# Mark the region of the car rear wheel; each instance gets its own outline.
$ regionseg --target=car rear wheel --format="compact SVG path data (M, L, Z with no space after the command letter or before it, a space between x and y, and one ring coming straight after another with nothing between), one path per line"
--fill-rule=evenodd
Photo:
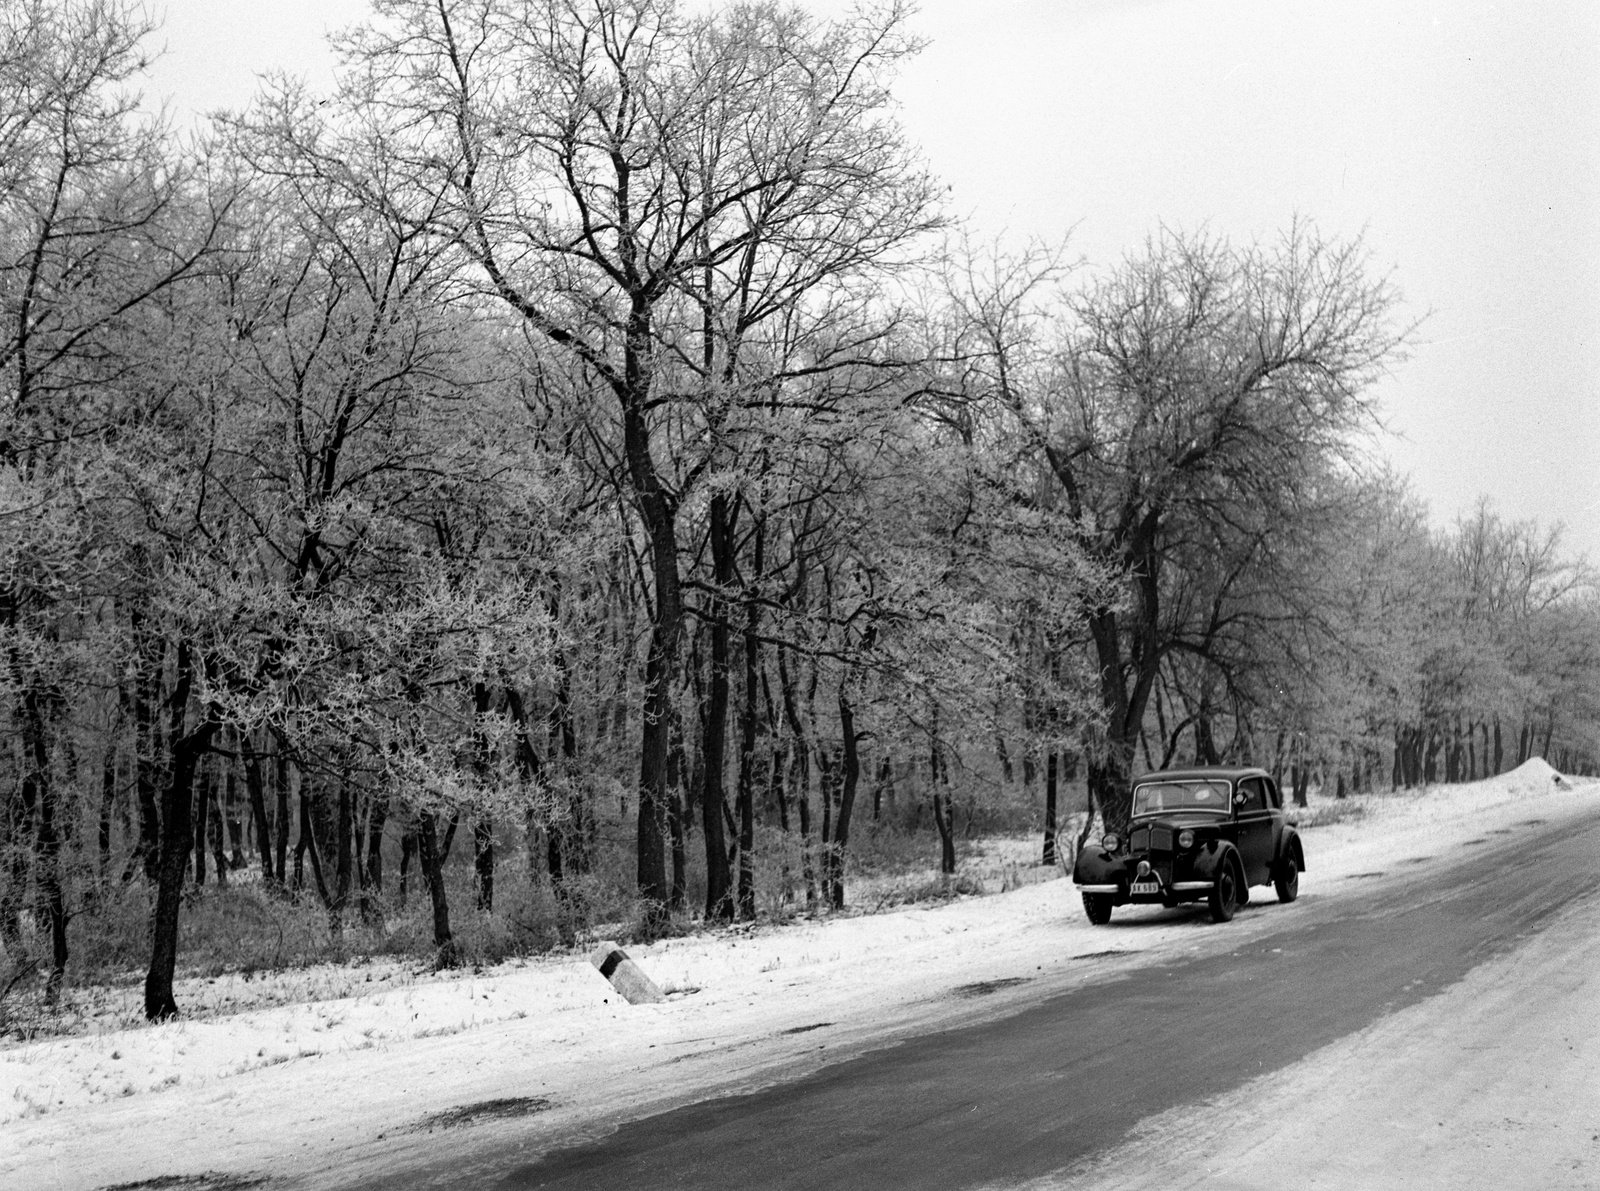
M1288 903L1294 901L1298 895L1299 869L1295 859L1292 855L1284 855L1274 875L1274 886L1280 903Z
M1238 892L1239 886L1233 865L1224 863L1214 882L1208 898L1211 921L1220 923L1232 920L1238 907Z
M1085 911L1090 923L1096 925L1104 925L1110 922L1114 901L1113 896L1109 894L1095 893L1084 893L1082 897Z

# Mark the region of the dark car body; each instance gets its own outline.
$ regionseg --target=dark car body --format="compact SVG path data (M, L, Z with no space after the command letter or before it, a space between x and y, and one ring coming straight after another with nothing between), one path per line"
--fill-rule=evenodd
M1249 901L1249 886L1274 885L1280 901L1293 901L1298 892L1298 876L1305 868L1303 848L1294 822L1285 816L1279 786L1266 771L1255 767L1203 767L1147 773L1133 781L1133 813L1126 836L1110 834L1080 850L1072 872L1091 922L1103 925L1116 905L1151 904L1170 906L1207 900L1215 921L1230 920L1237 906Z

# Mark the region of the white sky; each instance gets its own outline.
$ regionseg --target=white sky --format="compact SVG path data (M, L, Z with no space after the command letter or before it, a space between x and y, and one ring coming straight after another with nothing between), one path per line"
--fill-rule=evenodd
M1389 453L1445 523L1487 492L1504 515L1566 521L1570 546L1600 560L1600 5L1590 0L1323 0L924 0L914 25L931 42L897 87L904 124L982 233L1057 238L1074 227L1073 246L1095 263L1111 261L1160 223L1269 239L1298 212L1332 235L1365 234L1377 267L1391 269L1412 316L1429 315L1414 353L1382 387L1395 440ZM165 56L155 67L151 95L170 95L176 115L247 102L258 71L285 67L322 86L332 76L323 33L363 18L360 0L166 0ZM842 10L842 0L813 0L812 8Z

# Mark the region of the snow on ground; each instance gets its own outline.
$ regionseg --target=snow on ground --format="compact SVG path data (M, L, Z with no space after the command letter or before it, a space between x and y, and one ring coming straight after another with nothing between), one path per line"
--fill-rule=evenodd
M583 957L549 958L437 979L386 965L190 982L179 1002L205 1012L160 1026L129 1025L133 1002L108 996L85 1034L0 1048L0 1184L8 1188L80 1188L205 1171L316 1177L359 1160L368 1175L424 1153L435 1157L472 1130L433 1131L439 1113L483 1101L519 1097L538 1114L518 1124L531 1141L601 1135L621 1119L721 1090L760 1086L916 1032L955 1025L1187 951L1206 952L1288 924L1307 907L1345 891L1416 876L1473 841L1592 810L1600 785L1561 778L1540 760L1493 780L1405 794L1314 800L1303 829L1308 866L1297 905L1278 906L1267 889L1227 928L1210 927L1203 910L1119 909L1112 930L1088 925L1071 884L1019 866L1023 842L991 848L992 884L1021 885L1009 891L886 912L694 935L627 950L670 996L663 1004L627 1006Z

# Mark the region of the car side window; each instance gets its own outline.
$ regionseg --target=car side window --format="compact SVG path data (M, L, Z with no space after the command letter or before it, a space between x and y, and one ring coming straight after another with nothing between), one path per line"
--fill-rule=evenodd
M1255 811L1265 809L1267 794L1263 780L1257 777L1245 779L1239 783L1238 790L1239 796L1236 800L1236 807L1240 812Z

